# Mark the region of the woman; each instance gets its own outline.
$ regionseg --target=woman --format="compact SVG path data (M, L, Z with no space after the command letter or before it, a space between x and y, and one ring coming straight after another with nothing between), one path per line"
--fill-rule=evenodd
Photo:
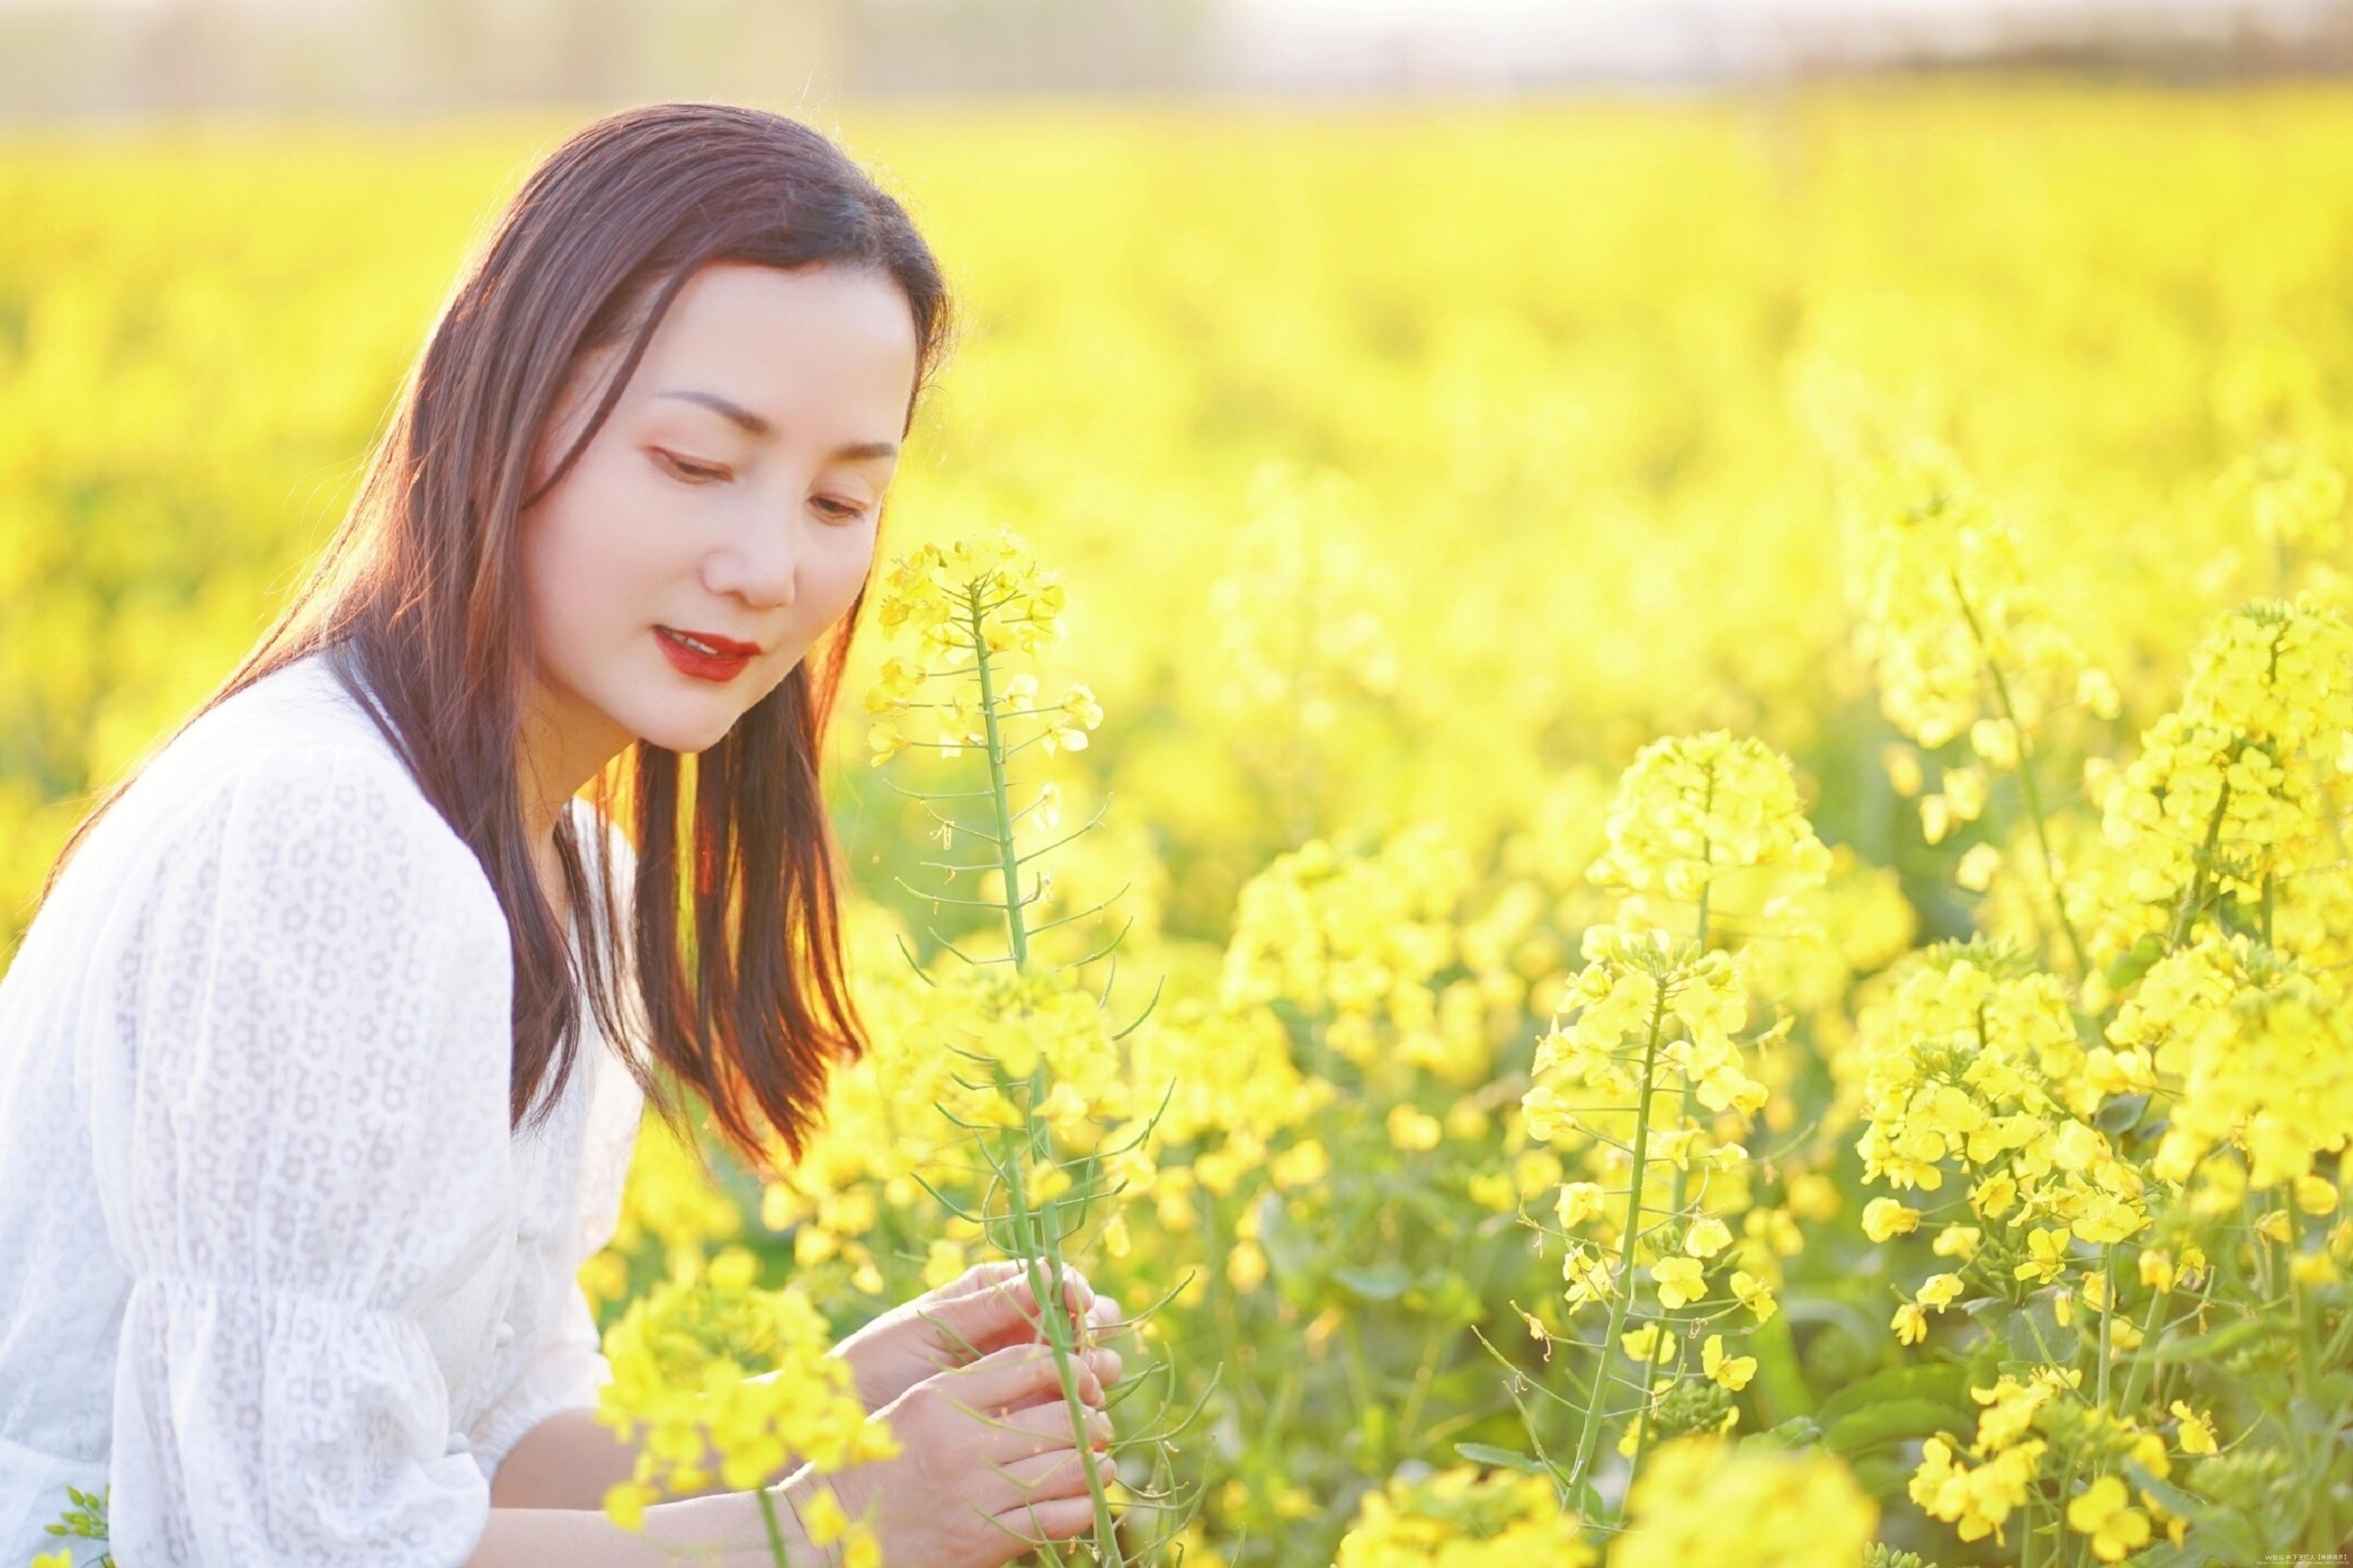
M734 107L667 104L610 115L558 147L517 194L440 314L347 521L298 597L218 692L74 833L0 992L0 1563L20 1568L77 1488L111 1487L111 1550L120 1563L481 1568L562 1560L574 1568L665 1561L660 1546L717 1545L723 1564L769 1561L757 1497L721 1492L650 1509L640 1538L595 1511L634 1458L589 1415L607 1369L574 1270L610 1237L640 1105L684 1126L683 1084L742 1155L799 1151L820 1113L828 1068L862 1048L842 971L818 758L902 440L949 330L940 270L903 211L823 137L787 119ZM903 1454L832 1479L850 1512L873 1505L889 1563L990 1565L1089 1526L1086 1477L1028 1295L1000 1271L977 1271L876 1321L840 1348ZM1074 1276L1055 1306L1100 1333L1117 1315ZM626 831L613 821L607 763L626 756ZM1118 1357L1094 1351L1083 1389L1099 1405ZM796 1505L823 1482L804 1471L776 1490Z

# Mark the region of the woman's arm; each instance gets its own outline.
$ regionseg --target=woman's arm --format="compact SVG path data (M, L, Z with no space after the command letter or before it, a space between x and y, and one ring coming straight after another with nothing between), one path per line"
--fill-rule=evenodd
M495 1505L487 1526L462 1568L538 1568L559 1560L568 1568L671 1568L682 1556L710 1568L768 1568L776 1560L757 1493L724 1492L655 1505L645 1511L642 1531L625 1531L598 1511ZM809 1564L834 1561L809 1542L795 1510L823 1480L806 1468L771 1494L775 1521L790 1563Z
M494 1509L601 1510L607 1488L630 1479L638 1453L586 1407L561 1410L532 1427L501 1461L493 1477L491 1498ZM693 1498L717 1495L725 1489L715 1481L710 1488L677 1496ZM794 1454L786 1461L786 1471L799 1468L802 1459Z
M630 1479L637 1454L588 1409L575 1408L559 1411L529 1429L499 1465L491 1486L492 1509L601 1510L607 1488Z

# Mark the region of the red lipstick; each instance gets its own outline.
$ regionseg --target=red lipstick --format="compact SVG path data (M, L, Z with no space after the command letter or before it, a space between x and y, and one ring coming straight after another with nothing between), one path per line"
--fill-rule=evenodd
M760 650L757 646L711 634L657 626L654 633L665 655L681 672L692 678L717 682L731 680L743 672ZM709 654L688 645L681 637L690 637L719 651Z

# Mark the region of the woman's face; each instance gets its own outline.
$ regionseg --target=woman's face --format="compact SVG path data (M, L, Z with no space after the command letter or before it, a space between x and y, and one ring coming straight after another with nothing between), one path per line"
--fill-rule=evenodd
M554 720L557 771L580 782L636 738L684 753L706 750L787 675L818 637L848 610L872 564L878 515L893 473L918 363L915 330L906 297L884 274L828 267L793 270L725 262L702 268L677 294L610 415L558 486L522 514L523 572L536 658L533 717ZM597 352L578 368L533 457L534 489L585 424L619 346ZM731 668L674 647L673 632L757 648Z

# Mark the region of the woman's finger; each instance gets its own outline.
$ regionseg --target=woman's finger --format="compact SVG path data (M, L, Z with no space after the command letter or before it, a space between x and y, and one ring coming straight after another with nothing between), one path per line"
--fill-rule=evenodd
M941 1301L961 1298L993 1287L1017 1276L1024 1267L1017 1260L1000 1259L976 1264L934 1293L934 1300Z
M1042 1330L1031 1276L1016 1264L981 1265L919 1307L920 1315L952 1346L965 1346L983 1355L1008 1344L1040 1341ZM1092 1322L1104 1298L1098 1297L1082 1275L1064 1265L1063 1297L1074 1327Z
M989 1521L992 1528L1008 1537L1005 1544L1013 1556L1032 1549L1041 1542L1070 1540L1086 1533L1093 1522L1091 1499L1082 1495L1016 1507Z
M1043 1503L1073 1497L1088 1498L1088 1467L1091 1462L1107 1487L1116 1477L1115 1462L1107 1455L1092 1454L1084 1461L1076 1451L1066 1449L1054 1453L1029 1457L1000 1466L991 1488L1004 1487L1003 1492L992 1490L982 1505L999 1512L1030 1503Z
M994 1462L1004 1465L1035 1455L1071 1450L1077 1447L1069 1406L1059 1403L1035 1405L997 1415L976 1411L989 1430L979 1445L982 1452ZM1084 1412L1089 1446L1100 1449L1111 1441L1114 1429L1108 1415L1096 1409Z
M1051 1350L1039 1344L1015 1345L991 1353L969 1366L934 1374L929 1381L956 1405L987 1416L1002 1415L1045 1402L1060 1400L1061 1386Z

